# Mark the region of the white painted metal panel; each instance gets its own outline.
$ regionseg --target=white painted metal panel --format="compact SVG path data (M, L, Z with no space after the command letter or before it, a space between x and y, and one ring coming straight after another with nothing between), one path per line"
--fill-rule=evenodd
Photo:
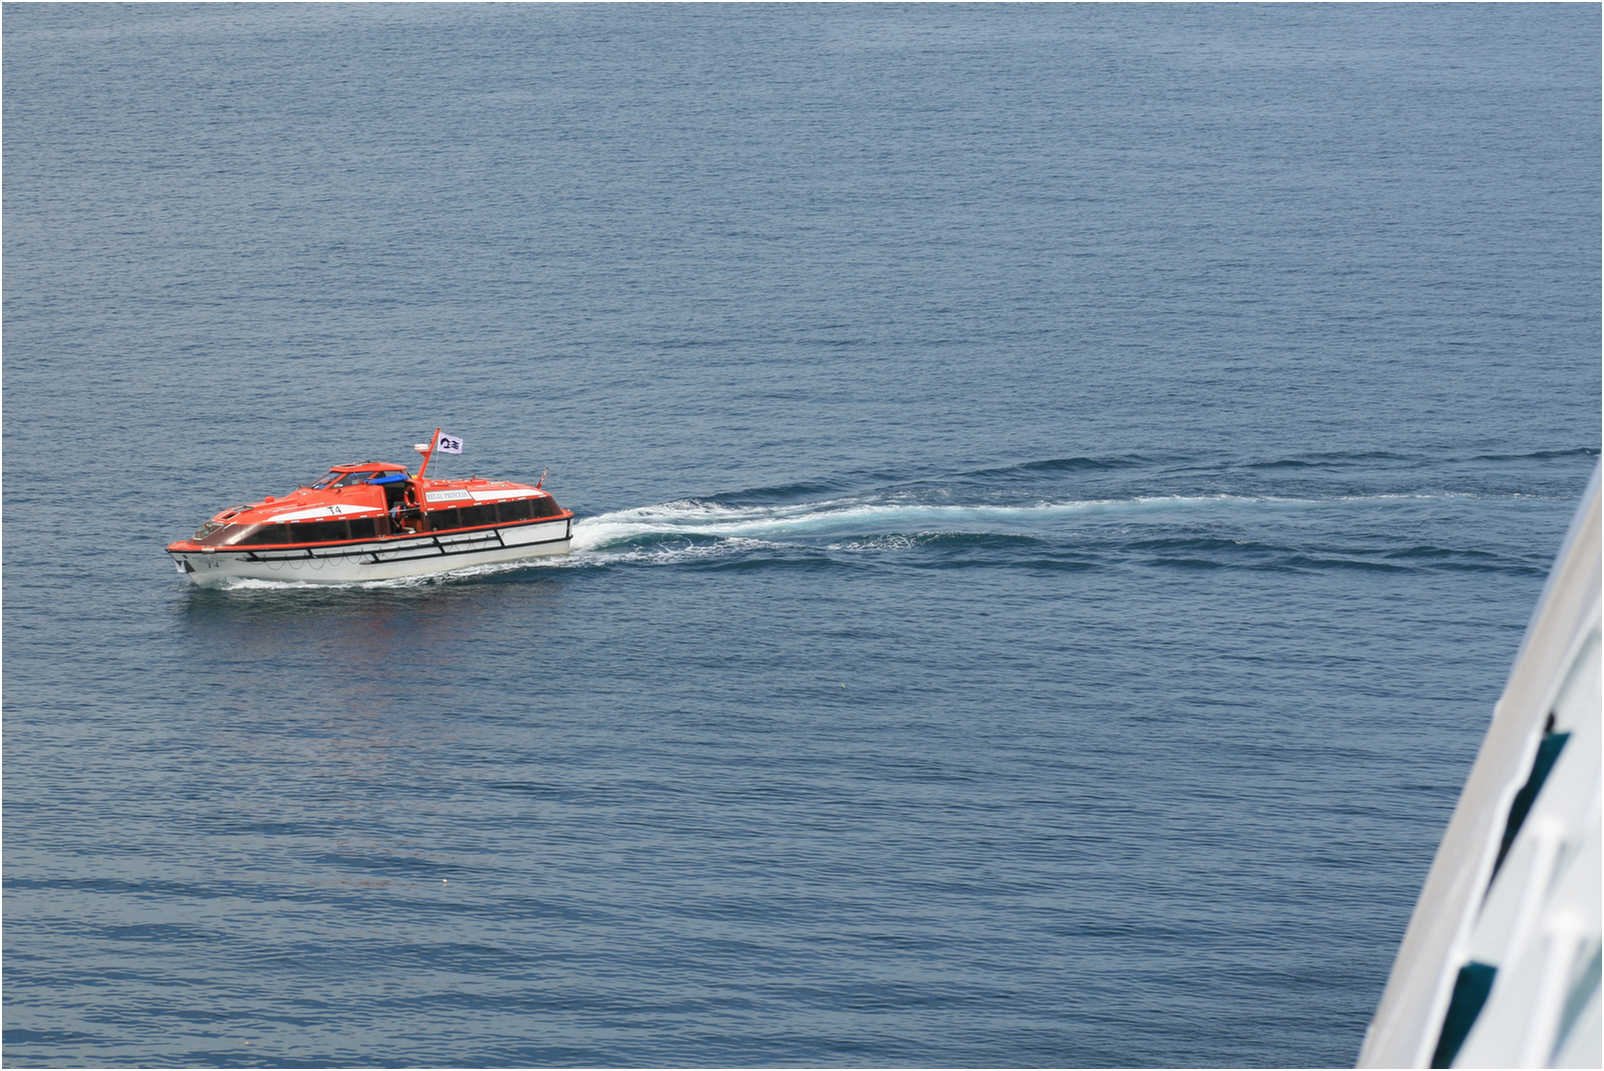
M1600 706L1600 475L1597 469L1532 618L1502 697L1423 888L1359 1057L1364 1067L1424 1067L1433 1057L1460 968L1473 961L1495 968L1493 985L1458 1054L1456 1066L1538 1066L1559 1062L1598 1067L1603 1045L1598 1031ZM1513 801L1527 781L1552 714L1552 731L1571 733L1497 874L1493 871Z

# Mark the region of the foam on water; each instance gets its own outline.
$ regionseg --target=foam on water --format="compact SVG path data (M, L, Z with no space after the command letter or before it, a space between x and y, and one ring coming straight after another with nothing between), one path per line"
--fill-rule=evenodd
M1015 505L934 503L913 501L840 498L815 502L762 506L728 506L696 499L618 510L575 522L573 550L592 552L645 540L677 536L727 538L736 536L802 539L845 534L884 536L945 532L981 534L1054 531L1064 521L1084 517L1150 517L1234 508L1284 509L1350 503L1428 500L1471 497L1457 493L1421 494L1340 495L1325 499L1221 493L1204 495L1147 495L1134 497L1035 502Z
M576 522L574 538L575 550L595 550L648 537L669 535L807 537L853 532L886 534L911 531L981 531L1030 529L1079 515L1125 512L1138 513L1169 509L1256 501L1230 495L1190 497L1178 496L1034 503L1029 505L943 504L839 500L774 506L732 507L692 500L618 511Z

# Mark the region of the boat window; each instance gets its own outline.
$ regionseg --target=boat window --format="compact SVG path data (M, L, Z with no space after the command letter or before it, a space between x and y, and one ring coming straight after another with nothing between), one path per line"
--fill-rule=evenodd
M527 520L532 516L532 501L528 499L515 499L501 502L499 509L499 519L503 522L513 522Z
M246 545L277 544L290 542L289 530L287 525L281 524L263 524L248 527L246 532L235 542Z
M438 509L429 511L431 527L436 530L510 523L559 515L562 511L548 495L540 498L506 500L469 506L458 509Z
M465 527L488 525L496 523L496 507L494 503L463 508L460 512L461 525Z
M231 525L224 523L209 522L198 532L196 542L206 546L224 546L231 545L238 540L241 533L245 531L247 526Z
M256 529L257 525L243 524L216 524L211 526L211 530L198 542L208 546L231 546L241 543Z
M332 521L300 522L292 525L290 531L292 542L326 542L342 540L347 538L346 522L342 520Z
M350 537L354 539L367 539L374 538L377 534L377 521L373 518L356 518L349 521Z
M336 483L342 474L334 471L330 471L310 485L311 489L318 490L330 488Z

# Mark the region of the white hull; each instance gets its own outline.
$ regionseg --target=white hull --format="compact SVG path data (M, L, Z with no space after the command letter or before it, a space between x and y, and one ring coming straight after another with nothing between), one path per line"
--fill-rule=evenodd
M429 575L481 565L504 563L566 553L571 543L571 519L562 518L545 522L302 548L220 548L215 550L171 551L178 571L196 584L215 585L241 579L333 584L343 584Z

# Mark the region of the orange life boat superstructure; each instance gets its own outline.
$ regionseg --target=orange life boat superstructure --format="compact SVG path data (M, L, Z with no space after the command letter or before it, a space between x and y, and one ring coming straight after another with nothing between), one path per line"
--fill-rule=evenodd
M424 476L435 449L460 453L460 441L437 431L430 443L416 448L425 455L415 477L402 465L374 462L333 466L323 477L286 495L224 509L200 527L192 537L166 546L180 573L199 584L251 579L346 583L424 575L477 565L508 562L568 552L574 513L561 507L541 486L481 478L437 479Z

